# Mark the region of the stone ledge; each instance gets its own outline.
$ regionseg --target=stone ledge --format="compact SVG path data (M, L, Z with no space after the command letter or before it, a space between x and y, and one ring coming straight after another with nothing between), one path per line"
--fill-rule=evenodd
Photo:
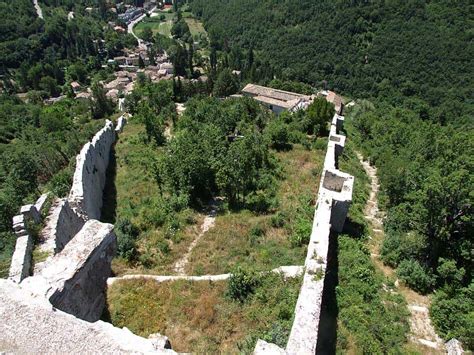
M111 224L107 224L94 220L89 220L60 253L51 258L36 275L25 279L22 283L23 287L48 299L56 307L79 318L90 321L95 321L100 318L105 304L105 294L106 282L111 273L110 263L116 249L116 238Z
M60 353L70 354L83 353L104 353L108 354L131 353L176 354L170 347L168 339L158 334L154 334L147 339L135 335L126 328L120 329L102 321L91 323L79 319L55 308L44 298L33 294L21 286L10 281L0 279L0 341L0 351L8 353L33 353L37 354Z

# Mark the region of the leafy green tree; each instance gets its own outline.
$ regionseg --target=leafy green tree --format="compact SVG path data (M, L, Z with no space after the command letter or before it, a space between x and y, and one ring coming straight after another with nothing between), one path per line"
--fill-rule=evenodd
M306 113L306 118L307 132L310 134L318 134L323 136L327 135L329 123L334 115L335 112L334 105L328 102L323 98L317 98L308 106Z
M214 86L214 95L220 97L225 97L234 94L238 91L238 84L235 77L232 73L230 69L226 68L219 73L217 80Z
M106 93L104 87L99 83L97 82L92 84L91 91L92 89L92 97L90 100L90 106L92 118L96 119L105 117L105 116L110 114L114 111L113 104L111 100L107 98Z
M145 27L142 32L141 35L142 39L147 42L152 42L153 38L153 33L150 27Z

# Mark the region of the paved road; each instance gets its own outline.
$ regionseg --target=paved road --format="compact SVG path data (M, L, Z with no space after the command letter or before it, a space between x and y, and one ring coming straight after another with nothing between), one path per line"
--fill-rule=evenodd
M133 27L144 18L146 17L147 12L145 12L145 13L136 19L131 22L130 23L127 29L129 34L130 32L137 40L139 45L143 42L133 31ZM153 13L156 8L156 6L155 6L148 12Z
M33 0L34 6L36 10L37 14L39 18L43 19L43 15L42 10L38 3L38 0Z

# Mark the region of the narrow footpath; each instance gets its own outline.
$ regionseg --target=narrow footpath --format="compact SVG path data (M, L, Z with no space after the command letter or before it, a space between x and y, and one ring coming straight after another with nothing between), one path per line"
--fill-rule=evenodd
M405 286L399 284L398 279L395 283L399 292L405 297L410 315L409 321L410 325L410 329L409 340L424 354L445 354L444 342L436 333L429 317L429 312L430 300L428 296L421 295ZM368 221L372 234L370 245L371 257L375 265L388 277L396 278L395 270L383 264L380 258L380 250L384 236L383 227L383 214L378 207L378 194L380 186L377 175L377 168L370 165L368 161L364 161L363 156L359 153L356 154L371 182L371 189L369 198L364 213L365 217Z
M36 10L37 14L38 17L42 19L44 19L43 16L42 10L38 3L38 0L33 0L34 6Z
M189 263L189 259L193 250L196 246L203 235L211 229L215 225L215 221L217 212L217 203L215 199L212 199L210 206L210 210L203 222L200 228L200 232L196 238L192 242L189 247L187 251L183 256L183 257L176 262L173 268L174 272L181 276L185 275L185 269L188 263Z

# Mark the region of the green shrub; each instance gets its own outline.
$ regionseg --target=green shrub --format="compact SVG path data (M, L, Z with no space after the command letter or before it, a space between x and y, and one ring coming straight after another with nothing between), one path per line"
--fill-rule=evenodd
M327 146L327 138L318 138L313 144L313 149L318 150L326 150Z
M250 193L246 201L246 207L252 211L259 213L265 213L272 209L276 207L278 203L275 194L271 189L266 189L268 190L254 192Z
M255 225L250 229L248 237L250 242L250 245L255 246L261 238L262 237L265 235L266 231L264 227L262 225L258 224L256 225Z
M290 141L290 137L289 133L288 126L283 120L279 118L274 118L276 119L271 120L265 129L265 135L269 140L272 147L278 150L285 150L291 148Z
M287 216L284 212L280 211L279 211L271 217L271 223L272 227L276 228L280 228L284 226L286 222L287 218Z
M440 290L435 293L430 310L430 316L437 331L444 339L448 340L452 338L456 338L461 341L466 348L474 350L474 283L471 283L468 287L460 288L454 292L450 293Z
M290 237L290 242L293 247L297 247L305 245L309 242L311 235L312 226L311 221L303 217L299 216L296 222L294 227L293 232Z
M50 189L55 195L59 197L63 197L67 196L70 190L72 185L73 173L71 169L67 168L62 170L56 174L52 177L49 183Z
M136 240L139 234L138 228L132 224L130 220L126 219L122 219L124 220L119 220L116 224L115 232L117 237L117 250L118 254L126 260L129 261L136 259L137 253L136 244Z
M255 289L260 283L259 275L255 271L243 268L238 266L232 273L229 279L228 284L227 295L232 299L240 302L244 302L250 295L254 293Z
M157 248L165 255L169 254L169 253L171 250L169 245L167 241L162 239L159 239L157 243Z
M399 278L403 281L409 286L415 290L421 293L425 293L429 291L433 286L435 281L434 276L428 271L423 268L418 261L410 259L411 260L403 260L399 265L397 269L397 274Z

